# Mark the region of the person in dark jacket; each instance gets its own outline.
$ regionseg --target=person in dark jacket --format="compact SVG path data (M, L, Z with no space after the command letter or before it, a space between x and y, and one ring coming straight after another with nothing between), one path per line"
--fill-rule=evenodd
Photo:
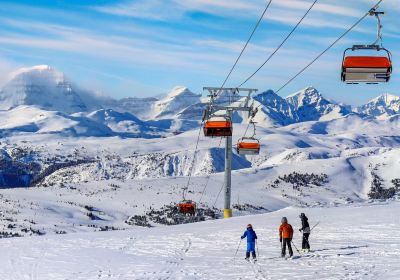
M254 260L256 259L255 244L257 237L257 236L254 230L253 229L251 224L247 224L247 229L241 237L241 239L243 239L247 237L247 241L246 260L249 260L250 256L250 253L252 253L252 256Z
M281 255L283 257L285 257L286 253L286 245L288 248L289 253L289 257L293 257L293 251L291 246L291 242L293 237L293 230L292 226L288 223L287 217L283 217L281 220L281 225L279 228L279 234L281 245L281 250L282 248Z
M309 224L308 219L304 213L301 213L299 217L300 217L302 223L302 227L298 230L301 232L301 231L303 232L302 247L302 251L307 252L311 251L310 250L309 239L310 233L310 231L311 233Z

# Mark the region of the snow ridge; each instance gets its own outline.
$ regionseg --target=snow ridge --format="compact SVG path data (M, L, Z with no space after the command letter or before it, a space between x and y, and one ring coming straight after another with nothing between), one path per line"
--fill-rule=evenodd
M132 97L119 100L98 97L88 91L81 90L66 78L64 74L47 65L39 65L28 68L23 68L15 72L11 81L7 83L0 92L0 110L11 110L20 106L33 106L46 111L57 111L66 115L72 114L84 118L97 122L108 127L116 133L125 133L128 138L131 134L136 137L149 132L155 136L164 136L169 133L175 134L190 130L198 127L201 120L202 112L206 105L200 94L193 93L187 87L177 86L165 95L160 97L140 98ZM266 127L281 126L310 121L326 121L343 117L354 112L363 116L381 119L390 117L400 112L400 97L388 94L384 94L357 108L352 108L324 98L318 90L311 86L283 98L270 90L261 93L253 97L254 106L259 107L259 111L255 118L258 125ZM249 120L247 114L240 112L234 114L233 119L235 123L245 123ZM105 136L109 136L108 131Z

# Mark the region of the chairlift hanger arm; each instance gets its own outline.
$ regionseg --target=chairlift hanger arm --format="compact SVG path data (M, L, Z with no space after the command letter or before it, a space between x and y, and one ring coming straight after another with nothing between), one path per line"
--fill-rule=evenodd
M382 11L377 11L378 6L374 6L369 12L370 17L371 16L375 16L377 20L377 37L374 43L372 44L377 45L380 41L380 45L382 45L382 30L383 26L381 22L380 15L384 15L385 13Z

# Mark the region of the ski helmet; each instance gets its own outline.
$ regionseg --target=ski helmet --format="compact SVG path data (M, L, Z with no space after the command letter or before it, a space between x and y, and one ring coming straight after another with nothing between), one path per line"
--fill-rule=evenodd
M282 217L281 222L282 223L287 223L288 221L286 217Z
M253 225L249 224L248 223L247 228L252 228L252 226Z

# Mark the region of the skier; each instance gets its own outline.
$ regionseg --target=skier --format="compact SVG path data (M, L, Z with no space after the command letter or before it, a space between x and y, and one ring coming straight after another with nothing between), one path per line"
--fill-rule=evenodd
M279 233L282 251L281 252L281 257L285 257L286 253L286 245L287 245L289 253L289 257L293 257L293 251L291 245L291 243L293 235L293 230L292 226L288 223L287 217L283 217L281 220L281 224L279 228Z
M310 227L308 221L308 219L304 213L301 213L299 217L300 217L302 223L302 227L298 230L301 232L301 231L303 232L302 247L302 251L305 252L309 252L310 250L309 240L310 232Z
M241 237L241 239L245 239L243 238L247 237L247 241L246 260L249 260L250 257L250 253L252 253L253 260L256 261L255 244L257 237L257 236L254 230L253 229L251 224L247 224L247 229Z

